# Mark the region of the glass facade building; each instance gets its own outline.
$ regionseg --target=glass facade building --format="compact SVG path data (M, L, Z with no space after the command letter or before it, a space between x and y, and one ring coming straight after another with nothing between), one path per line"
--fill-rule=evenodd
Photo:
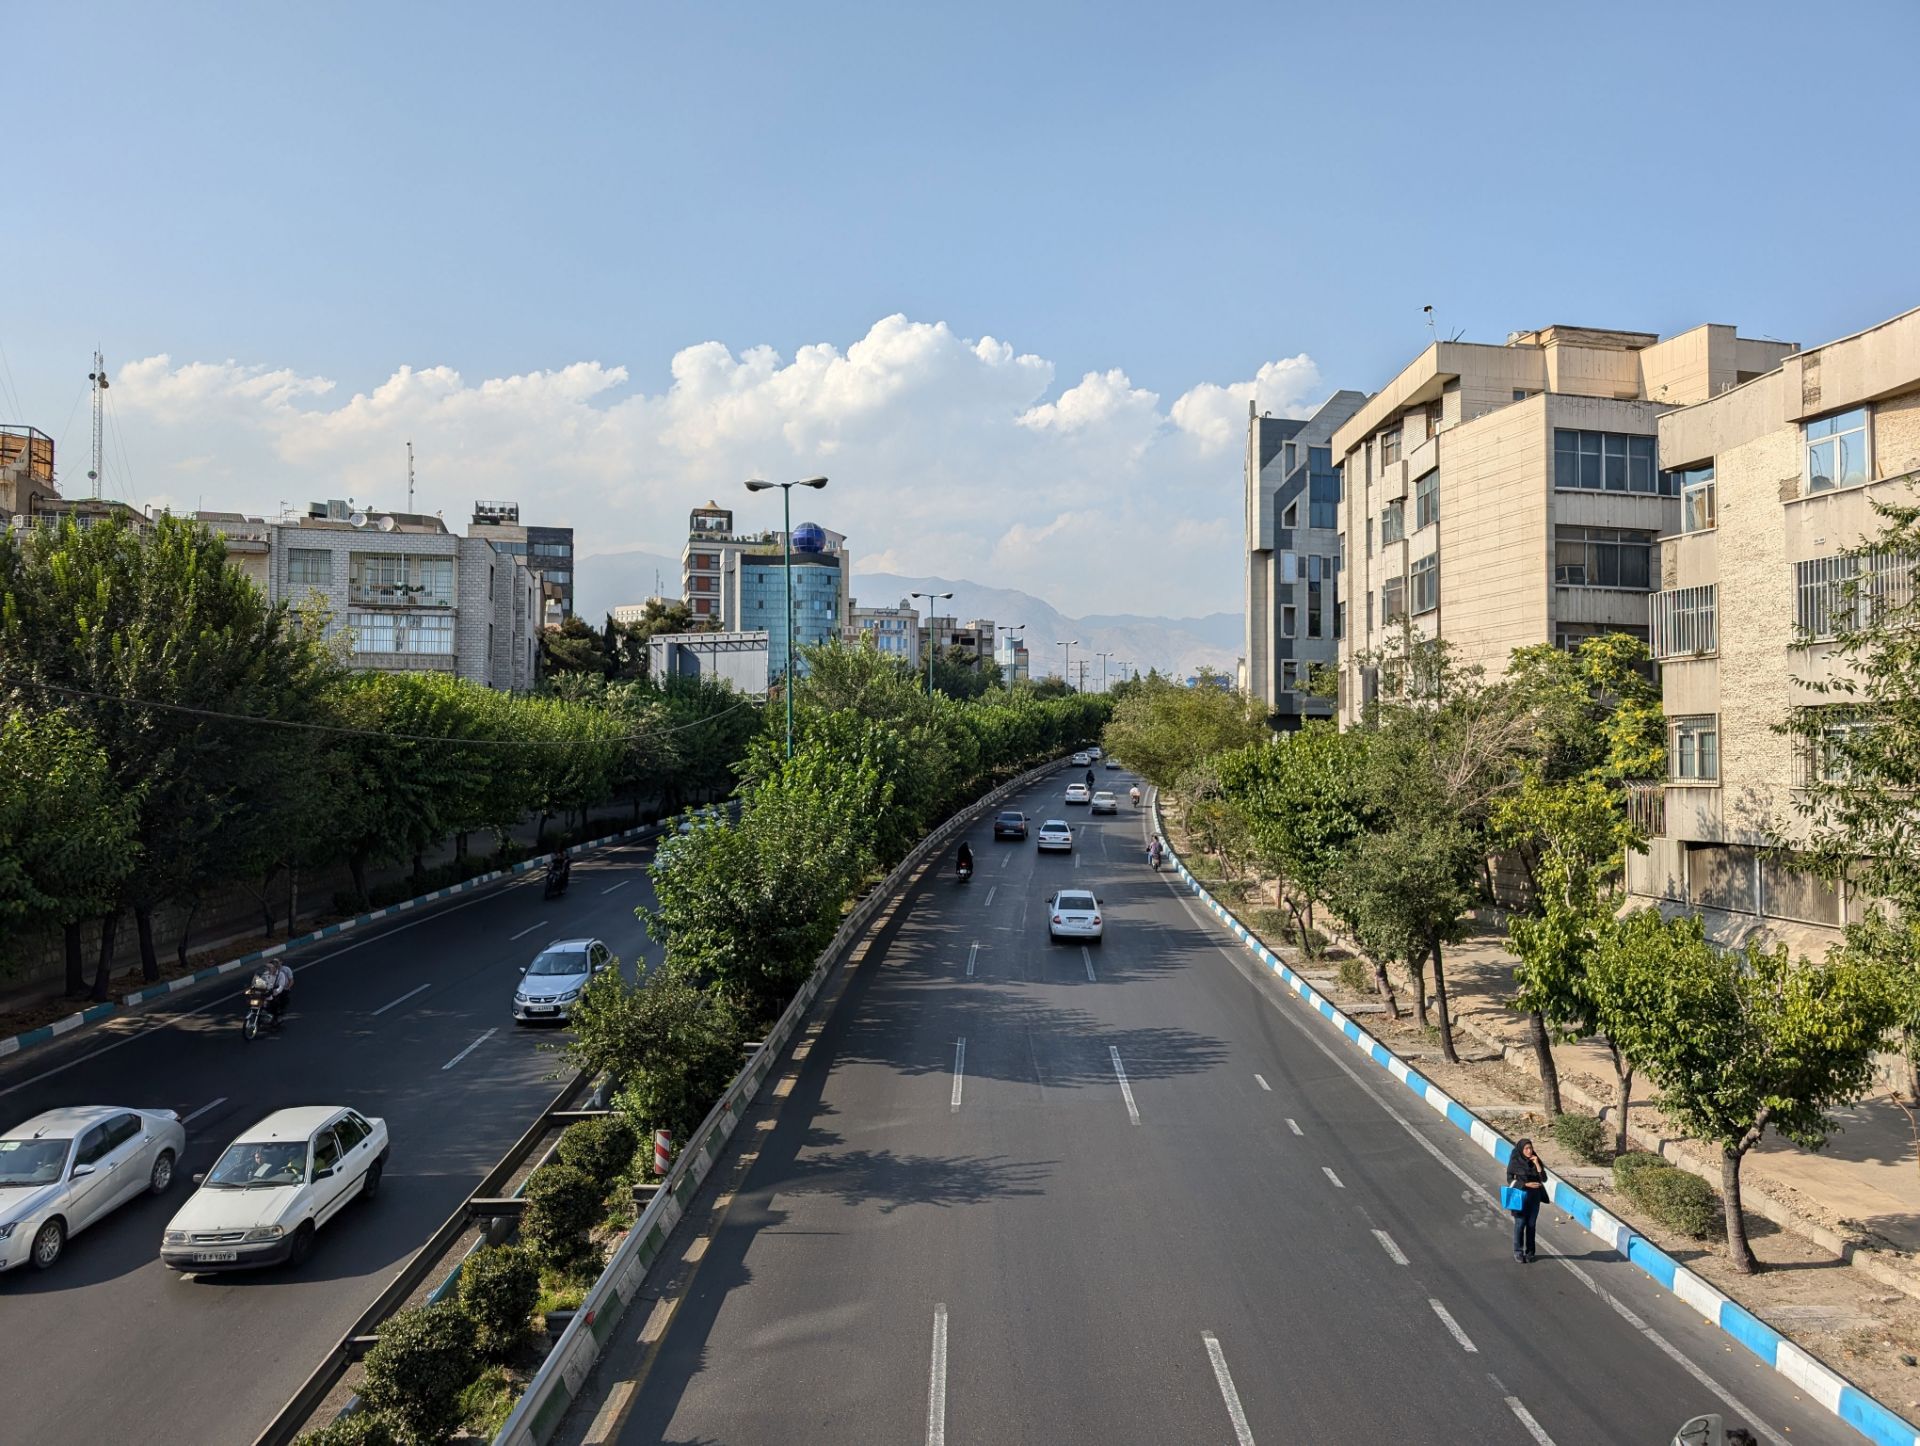
M739 628L744 631L765 631L769 637L768 674L773 680L783 676L787 666L786 603L785 573L781 556L757 554L740 558L738 592L740 603ZM793 558L793 622L795 639L801 647L839 640L844 621L840 614L842 558L834 555L796 553Z

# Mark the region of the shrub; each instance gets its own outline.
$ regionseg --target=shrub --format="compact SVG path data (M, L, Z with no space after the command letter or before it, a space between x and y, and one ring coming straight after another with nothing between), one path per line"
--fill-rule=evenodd
M1625 1194L1633 1195L1633 1178L1644 1171L1673 1168L1669 1162L1657 1154L1644 1151L1630 1151L1616 1157L1612 1163L1612 1173L1615 1187Z
M1351 991L1363 994L1372 994L1375 988L1375 980L1372 968L1359 958L1348 956L1338 960L1337 971L1340 984Z
M538 1264L529 1250L517 1245L484 1247L470 1254L462 1265L458 1299L474 1323L476 1347L482 1356L493 1361L505 1359L526 1335L540 1288Z
M1700 1177L1679 1169L1657 1155L1637 1152L1615 1160L1614 1179L1624 1194L1663 1226L1694 1238L1709 1238L1720 1229L1720 1201L1712 1186Z
M616 1114L596 1119L579 1121L567 1127L560 1138L555 1156L561 1163L577 1167L594 1179L604 1191L610 1189L631 1166L639 1140L634 1127L624 1116Z
M361 1409L349 1415L339 1417L317 1430L303 1434L298 1439L297 1446L395 1446L395 1439L385 1420L369 1409Z
M406 1446L437 1446L462 1422L461 1394L472 1380L477 1366L474 1323L458 1303L443 1302L400 1311L379 1327L378 1340L364 1361L365 1374L360 1393L366 1405L388 1420L396 1440Z
M579 1263L591 1250L590 1233L601 1217L605 1191L590 1175L575 1166L553 1161L534 1170L526 1182L525 1195L528 1203L521 1222L521 1236L542 1262L564 1267Z
M519 1393L505 1370L496 1365L485 1372L462 1392L460 1403L463 1424L468 1434L484 1441L492 1441L510 1414Z
M1603 1163L1607 1158L1609 1130L1599 1118L1583 1112L1569 1111L1555 1116L1550 1125L1551 1135L1561 1146L1578 1157L1592 1163Z

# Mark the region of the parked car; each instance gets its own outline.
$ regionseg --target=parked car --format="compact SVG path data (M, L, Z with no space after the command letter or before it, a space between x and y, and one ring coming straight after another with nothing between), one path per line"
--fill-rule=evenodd
M1070 805L1079 804L1087 804L1091 796L1088 787L1083 783L1073 783L1068 786L1065 796L1065 802Z
M527 965L515 994L512 1009L515 1022L545 1021L566 1022L572 1006L591 977L608 966L613 957L609 946L596 939L580 938L551 942Z
M1117 801L1114 794L1107 790L1100 790L1092 794L1090 809L1092 813L1117 813Z
M1088 767L1092 761L1090 754L1084 751L1074 753L1071 760L1072 767Z
M1003 811L996 815L993 826L993 836L996 841L1003 839L1016 839L1025 840L1028 836L1028 825L1026 817L1021 811Z
M1099 901L1092 893L1081 890L1061 890L1054 895L1049 905L1049 941L1054 942L1064 938L1077 938L1100 944L1103 938L1103 923Z
M1041 825L1036 836L1037 851L1054 851L1071 852L1073 844L1072 831L1064 820L1049 820Z
M170 1187L185 1143L185 1131L174 1111L84 1105L46 1111L0 1136L0 1272L29 1263L42 1270L57 1263L69 1239L142 1193L162 1194Z
M283 1262L300 1264L311 1251L316 1233L353 1199L376 1196L391 1144L385 1122L339 1106L306 1106L275 1111L241 1134L224 1152L165 1230L160 1257L168 1268L191 1273L262 1267Z

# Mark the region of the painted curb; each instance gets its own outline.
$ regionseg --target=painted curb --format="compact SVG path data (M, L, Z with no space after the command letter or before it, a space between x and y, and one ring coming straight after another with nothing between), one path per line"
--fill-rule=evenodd
M1549 1170L1551 1203L1779 1374L1877 1446L1920 1446L1920 1430L1785 1337ZM1213 897L1169 848L1182 881L1247 949L1354 1046L1503 1166L1514 1148L1503 1135L1413 1069L1293 971L1258 936ZM1156 796L1154 821L1164 839Z
M213 979L246 970L262 962L371 923L540 868L549 855L541 854L513 865L318 929L293 939L259 949L219 965L123 995L118 1001L95 1005L76 1014L16 1036L0 1039L0 1059L45 1043L122 1011L149 1003ZM604 837L569 846L565 851L570 856L661 831L662 824L639 825Z

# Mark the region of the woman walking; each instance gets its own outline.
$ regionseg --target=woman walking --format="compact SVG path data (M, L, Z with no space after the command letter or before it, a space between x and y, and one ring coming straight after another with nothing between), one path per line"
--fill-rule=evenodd
M1513 1217L1513 1249L1516 1262L1529 1264L1535 1259L1537 1215L1546 1195L1547 1184L1544 1167L1530 1139L1522 1138L1518 1142L1508 1161L1506 1174L1507 1188L1503 1193L1503 1200Z

